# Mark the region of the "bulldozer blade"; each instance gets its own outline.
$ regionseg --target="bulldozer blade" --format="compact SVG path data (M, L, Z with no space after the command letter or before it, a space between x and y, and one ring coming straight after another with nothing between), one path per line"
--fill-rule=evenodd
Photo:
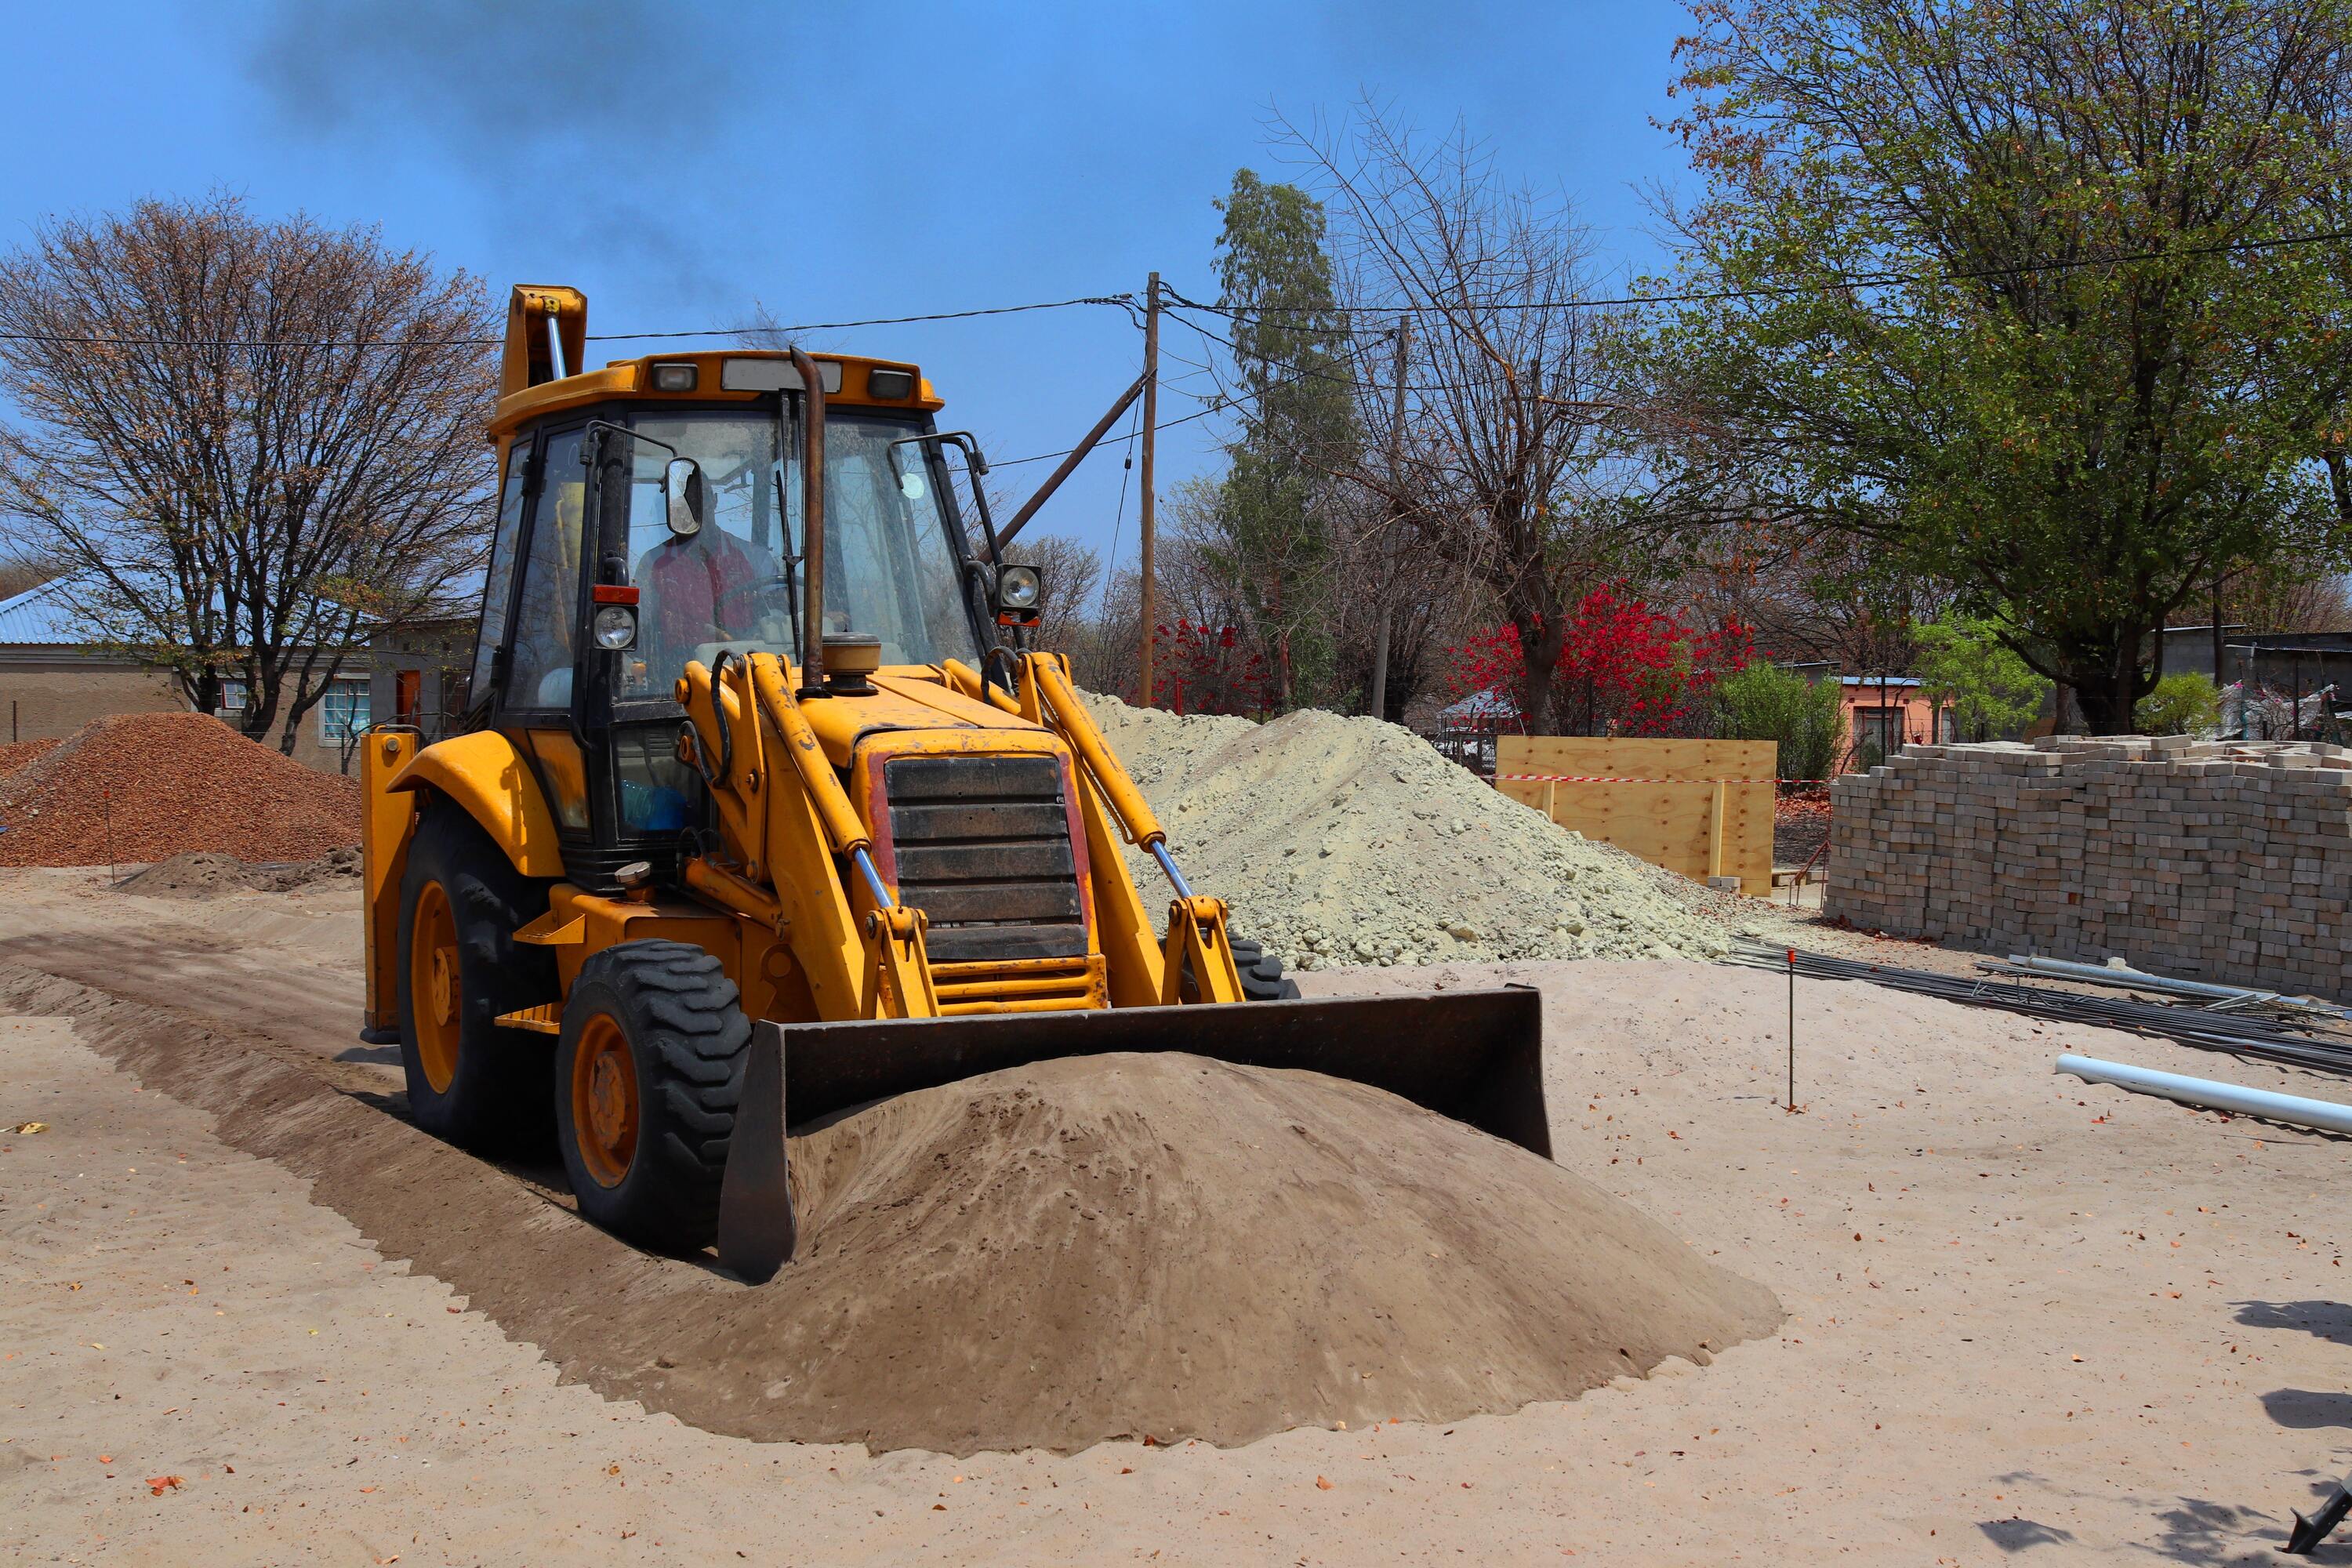
M797 1242L797 1225L790 1196L785 1112L785 1089L782 1029L773 1022L755 1020L722 1183L717 1241L720 1266L750 1283L764 1283L792 1258Z
M1549 1158L1552 1150L1542 1079L1540 997L1533 988L1516 987L1441 994L820 1023L781 1026L757 1024L722 1188L719 1247L721 1265L752 1283L767 1279L792 1256L797 1234L790 1202L783 1131L867 1102L1041 1060L1128 1051L1176 1051L1247 1066L1306 1070L1370 1085Z

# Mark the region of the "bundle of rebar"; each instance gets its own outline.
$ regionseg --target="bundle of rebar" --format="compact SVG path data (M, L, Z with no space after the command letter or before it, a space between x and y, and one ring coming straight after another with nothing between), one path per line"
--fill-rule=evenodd
M2056 984L2032 984L2000 973L1968 977L1841 958L1747 940L1737 942L1728 962L1783 973L1790 970L1808 978L1861 981L1969 1005L1987 1006L2052 1020L2170 1038L2185 1045L2352 1077L2352 1031L2323 1023L2317 1016L2288 1019L2202 1006L2173 1005L2066 989Z

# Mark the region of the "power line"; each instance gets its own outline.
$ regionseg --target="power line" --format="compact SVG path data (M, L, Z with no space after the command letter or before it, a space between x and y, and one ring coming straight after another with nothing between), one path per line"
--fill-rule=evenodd
M1268 356L1263 356L1265 363L1295 373L1281 385L1294 384L1303 380L1315 380L1352 387L1371 387L1389 394L1396 389L1367 377L1357 377L1319 371ZM1405 390L1412 393L1452 395L1491 392L1504 380L1498 375L1489 380L1472 383L1407 383ZM1232 341L1196 323L1171 307L1166 312L1174 320L1205 338L1225 346L1239 361L1243 353ZM1581 405L1601 404L1603 400L1592 398L1569 399L1551 397L1549 401ZM1171 354L1193 369L1216 376L1215 368ZM1363 352L1349 344L1339 356L1352 361L1362 357ZM1228 397L1255 395L1248 393L1230 394L1221 392L1220 395ZM1538 397L1549 396L1538 389Z
M1224 410L1229 405L1222 402L1213 402L1200 410L1175 419L1157 422L1153 427L1155 433L1166 430L1212 416ZM1008 459L991 459L991 470L1065 457L1077 448L1074 447Z
M2193 257L2232 254L2352 240L2352 228L2322 232L2104 256L2067 258L1932 273L1884 272L1853 274L1784 285L1537 301L1496 300L1471 306L1474 311L1531 312L1778 298L1837 289L1868 289L1893 285L1967 281ZM1168 297L1183 306L1233 318L1284 313L1342 315L1369 314L1416 315L1437 312L1438 307L1427 305L1351 305L1232 307L1195 300L1165 285Z
M352 340L265 339L178 339L111 335L0 331L0 341L51 343L67 345L249 350L292 349L404 349L500 345L505 336ZM701 337L735 337L770 333L781 336L810 331L961 320L1085 306L1129 306L1132 295L1108 295L883 318L780 325L754 323L738 327L586 334L585 342L673 340Z

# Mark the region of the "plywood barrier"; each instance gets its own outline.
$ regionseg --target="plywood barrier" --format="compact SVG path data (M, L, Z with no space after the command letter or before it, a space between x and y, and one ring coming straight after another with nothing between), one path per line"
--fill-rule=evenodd
M1769 896L1772 860L1777 744L1773 742L1506 736L1498 738L1496 787L1505 795L1546 813L1554 822L1698 881L1721 876L1739 877L1743 893Z

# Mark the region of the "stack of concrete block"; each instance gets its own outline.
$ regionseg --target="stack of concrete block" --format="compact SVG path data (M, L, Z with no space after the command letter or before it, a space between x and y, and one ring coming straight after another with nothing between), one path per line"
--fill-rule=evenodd
M2118 956L2137 966L2187 977L2344 999L2352 984L2352 749L2315 743L2194 742L2186 737L2054 737L2036 742L1906 747L1892 763L1832 783L1832 821L1824 913L1858 926L1994 950L2095 962Z

